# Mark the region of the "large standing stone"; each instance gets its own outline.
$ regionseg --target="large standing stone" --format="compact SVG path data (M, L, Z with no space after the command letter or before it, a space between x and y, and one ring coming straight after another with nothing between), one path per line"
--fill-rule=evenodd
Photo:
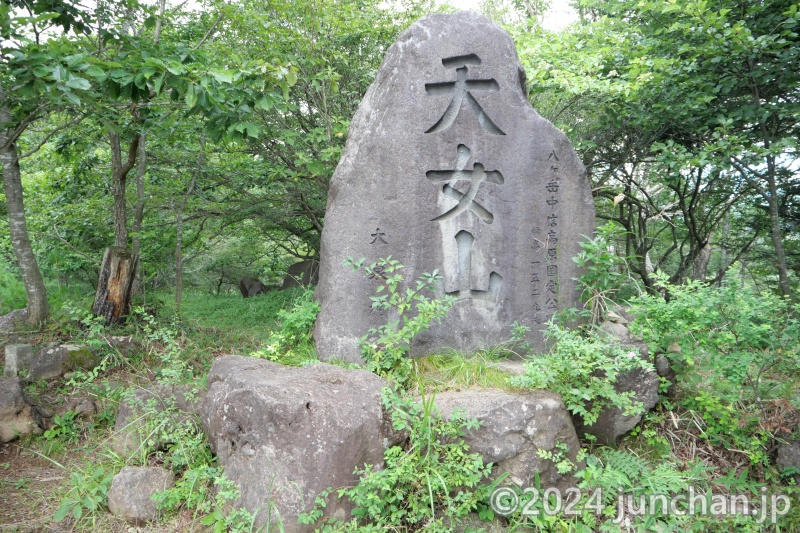
M358 361L357 339L371 328L395 318L372 310L370 300L378 283L342 265L347 257L373 262L390 255L405 266L403 272L408 282L437 269L444 276L437 293L456 295L458 300L447 319L416 338L411 353L421 355L449 346L466 352L509 340L514 320L530 327L529 340L543 347L542 326L555 310L577 304L575 257L581 234L590 235L594 227L594 206L585 171L566 136L535 112L528 102L524 74L510 36L483 16L469 11L450 15L428 15L410 27L391 48L351 124L347 145L331 182L321 247L320 280L316 295L323 308L314 333L320 358Z
M336 488L355 485L358 479L353 470L369 464L380 468L383 464L384 447L396 444L399 438L384 415L380 399L385 382L370 372L323 364L297 368L253 358L234 356L223 356L216 360L208 377L209 389L202 405L203 427L213 450L217 455L227 477L237 484L241 492L239 504L258 514L256 525L264 525L269 519L275 527L275 508L280 515L285 533L310 532L315 528L297 524L298 514L311 510L316 497L328 487ZM331 500L326 509L326 516L349 518L349 503Z

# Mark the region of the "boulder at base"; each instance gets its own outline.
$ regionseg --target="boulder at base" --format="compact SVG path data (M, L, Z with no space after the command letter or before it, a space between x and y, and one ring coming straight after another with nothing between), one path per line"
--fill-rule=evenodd
M542 489L557 487L563 491L576 484L572 476L559 473L555 463L538 455L539 450L552 452L559 460L567 459L578 467L577 457L580 447L570 416L559 395L551 391L537 390L522 394L513 394L495 390L467 390L458 392L445 392L437 395L434 402L441 415L449 418L456 409L460 409L468 419L475 418L481 423L480 427L466 432L465 441L470 451L481 455L486 463L495 463L491 475L495 479L504 473L508 473L504 483L513 483L521 487L532 487L535 483L535 475L539 475Z
M236 356L221 356L213 365L208 379L209 389L201 409L204 430L228 478L237 484L241 492L238 504L257 514L256 525L275 524L278 512L286 533L311 532L315 528L297 524L298 515L313 508L315 498L328 487L353 486L357 481L354 470L367 464L379 466L383 464L384 446L396 445L394 434L381 406L381 390L387 384L370 372L323 364L300 367L288 367L265 360ZM330 501L325 515L348 518L350 509L346 502Z
M43 348L33 355L27 370L26 381L37 381L41 379L49 379L59 377L70 371L80 370L90 370L96 367L100 362L100 358L92 352L86 346L65 344Z
M357 340L371 329L398 318L372 309L371 301L380 282L342 264L348 258L372 263L390 256L405 266L401 273L412 291L420 274L438 271L443 279L435 291L436 296L452 295L458 300L444 321L413 339L412 355L426 355L450 346L466 354L510 340L514 321L530 328L528 339L539 350L546 344L540 330L556 310L578 305L576 281L580 271L572 260L580 251L579 242L594 231L595 209L586 172L567 137L530 107L523 69L510 36L484 16L468 11L450 15L436 14L422 18L405 31L391 47L351 123L347 144L331 181L321 244L320 276L316 296L322 308L314 333L319 359L361 361Z
M110 512L116 516L120 516L130 523L140 525L158 518L157 502L152 499L153 495L168 489L174 486L174 475L168 470L158 467L135 467L125 466L113 479L108 494L108 507Z
M32 433L41 433L41 430L37 424L30 406L25 399L19 378L13 376L0 376L0 442L8 442L19 436L23 436Z

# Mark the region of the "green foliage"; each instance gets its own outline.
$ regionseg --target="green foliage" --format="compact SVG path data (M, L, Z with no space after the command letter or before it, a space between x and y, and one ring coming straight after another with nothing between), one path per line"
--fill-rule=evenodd
M441 354L436 354L416 360L415 371L415 378L421 382L426 388L437 389L459 389L467 387L494 388L502 389L508 387L507 374L492 365L498 360L498 354L487 352L479 352L468 356L454 351Z
M580 274L577 281L582 292L581 297L588 309L592 324L598 324L607 311L609 301L615 301L622 284L626 280L627 266L626 261L611 250L613 242L618 233L618 227L613 223L608 221L605 225L598 227L594 238L584 236L585 240L578 242L582 250L572 259L580 269Z
M52 427L44 432L43 436L46 440L61 439L68 443L74 443L80 441L80 434L76 424L75 418L76 414L71 411L67 411L61 415L55 415Z
M663 276L656 276L660 288L668 293L668 299L652 295L643 295L635 299L633 311L639 317L631 326L633 332L643 337L653 350L667 352L684 390L681 402L686 409L697 412L704 424L703 435L715 444L747 451L753 463L768 464L766 449L769 424L766 407L768 401L784 400L800 404L791 384L800 383L800 321L797 317L797 308L787 299L741 287L726 284L719 288L696 282L679 285L670 284Z
M78 469L70 474L71 487L55 514L54 518L58 523L70 515L77 521L90 521L93 525L101 514L105 511L108 493L114 473L108 472L103 466L98 466L91 471Z
M181 316L184 321L216 332L217 336L223 333L237 340L239 344L259 344L267 341L280 320L279 313L283 310L291 309L294 303L305 298L305 288L292 288L285 290L275 290L250 298L242 298L240 294L228 293L213 295L192 291L186 293L182 302Z
M551 322L545 334L554 345L548 353L540 355L526 364L526 374L509 379L513 385L524 388L553 390L561 394L568 409L583 419L585 424L589 425L596 421L601 410L613 406L619 408L627 415L641 414L643 410L641 402L636 402L632 391L619 392L614 388L619 377L635 370L652 370L652 365L644 360L635 350L623 348L617 344L609 341L607 337L592 333L583 335L579 331L566 329Z
M21 282L17 276L5 268L4 263L0 259L0 316L7 314L16 309L20 309L24 308L26 304L24 288Z
M392 380L400 387L406 387L411 377L412 365L409 356L412 339L421 332L427 330L434 321L441 322L456 300L451 296L436 298L426 295L426 292L433 293L434 287L441 279L436 269L433 273L423 273L412 287L406 287L404 292L402 285L404 278L399 272L403 267L399 262L388 257L365 267L366 275L380 282L375 292L379 295L371 297L373 308L395 313L399 318L371 330L361 339L359 345L368 369L382 377ZM351 265L355 271L363 267L364 259L357 261L350 258L344 263Z
M416 403L386 387L383 393L383 403L387 411L391 412L394 430L408 432L408 440L404 447L394 446L385 452L385 469L377 470L370 465L356 471L362 478L355 487L339 489L339 497L345 496L356 505L352 514L357 518L347 525L339 524L335 526L352 532L358 524L368 524L367 530L403 529L412 531L422 528L433 532L446 533L471 512L477 511L491 491L492 486L480 484L491 472L491 465L485 465L480 455L470 454L463 440L463 431L477 427L477 421L466 419L457 411L445 420L434 411L434 395L423 395L420 403ZM324 497L318 500L315 511L301 518L302 523L314 524L320 517L325 501Z
M291 309L281 309L276 313L281 328L272 332L264 348L253 353L250 355L261 357L286 364L303 362L315 359L315 355L311 336L320 308L319 304L313 299L314 291L309 288L304 290L296 299Z

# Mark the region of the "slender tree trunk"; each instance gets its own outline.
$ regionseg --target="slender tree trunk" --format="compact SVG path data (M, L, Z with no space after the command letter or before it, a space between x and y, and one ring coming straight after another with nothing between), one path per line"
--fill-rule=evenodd
M142 133L139 140L136 180L137 201L134 210L131 241L133 254L140 258L141 252L141 230L143 221L145 201L144 176L146 169L146 134ZM141 261L137 261L137 266L132 291L132 295L145 295L145 288L142 279L142 270Z
M767 152L766 159L767 167L766 178L768 189L767 195L763 189L759 191L768 203L771 235L775 252L779 278L779 288L782 294L787 297L792 297L791 289L788 277L788 267L780 225L779 201L776 172L775 157L770 151L772 143L771 134L764 119L760 121L759 126L763 139L764 147ZM760 111L762 107L761 95L758 87L754 86L752 90L752 98L754 103ZM754 70L753 62L749 62L750 71Z
M788 277L788 265L781 232L779 208L779 200L774 157L770 155L767 158L767 178L769 194L767 199L769 208L770 223L771 235L776 257L776 265L778 269L779 281L779 287L781 294L788 297L792 297L791 287Z
M694 258L691 265L692 272L691 277L693 280L704 281L706 280L708 271L708 266L712 250L710 243L706 243L699 251Z
M126 182L128 174L135 164L140 136L135 134L128 148L127 159L123 164L119 133L111 131L109 135L112 157L112 190L114 201L114 231L116 247L127 248L128 234L127 228Z
M176 308L176 314L180 314L181 308L183 281L183 263L182 248L183 226L183 213L189 198L193 192L198 176L201 171L204 159L205 143L205 134L201 134L200 153L198 157L197 165L190 184L176 212L176 294L175 298Z
M37 325L45 321L49 313L46 291L40 270L29 239L23 200L23 192L16 140L13 131L2 127L0 131L0 161L2 165L3 180L9 218L9 228L12 246L18 263L26 293L28 314L27 321L29 325ZM12 116L7 104L4 89L0 84L0 123L12 124Z
M139 137L136 182L137 201L134 210L132 225L132 250L134 254L139 255L141 248L141 238L140 234L142 226L143 220L145 200L144 179L146 168L146 136L143 132Z

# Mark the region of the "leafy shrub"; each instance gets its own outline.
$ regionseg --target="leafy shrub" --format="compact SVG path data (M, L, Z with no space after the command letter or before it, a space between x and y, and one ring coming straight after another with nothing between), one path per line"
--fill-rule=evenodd
M312 341L312 332L321 307L313 298L313 290L305 289L295 300L291 309L282 309L277 312L277 317L281 328L271 333L264 348L251 353L252 356L260 357L285 364L300 363L314 358L314 349Z
M714 444L747 451L752 463L767 464L768 417L766 411L767 401L779 399L795 403L794 408L800 408L800 397L796 393L800 375L800 331L799 308L788 300L771 294L759 293L749 288L730 285L714 287L693 280L682 286L670 284L663 275L656 275L659 286L668 296L668 300L656 295L642 295L633 300L634 312L638 317L630 329L645 339L653 350L667 352L683 389L680 401L684 408L697 412L705 425L702 429L702 435Z
M428 329L433 321L440 322L446 316L456 299L450 296L434 298L425 294L433 292L433 288L441 279L437 270L431 273L423 273L415 283L413 289L407 286L404 292L401 287L404 278L399 272L403 267L399 262L388 257L370 265L365 268L366 274L380 283L375 292L379 295L371 297L373 308L385 310L393 310L399 315L398 319L369 330L368 334L360 339L361 352L366 362L367 369L383 377L391 380L401 387L407 386L411 376L412 365L409 356L412 339L418 334ZM349 259L344 263L351 265L355 271L363 267L364 259L356 261Z
M452 531L454 524L471 512L479 510L487 499L492 487L480 484L491 472L491 465L484 465L481 455L469 453L463 438L463 430L478 427L477 420L467 420L457 411L447 421L434 412L434 396L423 396L420 404L398 395L396 391L386 388L383 394L384 407L391 412L395 431L408 431L408 441L404 447L394 446L385 452L385 469L376 471L370 464L356 471L362 477L356 487L339 489L338 496L347 498L356 505L353 514L358 519L346 524L334 522L331 527L350 531L361 530L358 524L367 524L376 531L397 530L413 531L424 527L426 531L445 533ZM300 518L303 523L313 524L321 516L327 494L317 500L317 507L313 512Z
M595 238L583 236L585 240L578 243L582 250L573 259L580 269L580 274L577 279L581 294L581 299L586 303L587 313L593 324L599 323L600 319L607 311L609 302L615 299L626 281L632 281L629 275L625 259L615 254L612 250L612 243L618 231L613 222L609 222L603 226L597 228Z
M54 517L57 522L64 520L70 513L76 521L88 520L94 523L106 506L108 497L108 493L113 477L113 472L107 472L103 466L97 466L94 470L90 471L79 470L71 473L70 478L71 487L62 502Z
M595 422L603 409L613 406L619 408L627 415L641 414L643 410L641 403L634 400L633 391L619 392L614 388L620 376L637 369L652 370L652 365L642 359L637 352L620 346L592 333L584 334L576 330L567 329L551 322L545 332L546 337L555 343L547 354L538 355L526 365L526 374L509 378L512 385L524 388L551 390L560 393L568 409L574 414L581 416L585 424L590 425Z

